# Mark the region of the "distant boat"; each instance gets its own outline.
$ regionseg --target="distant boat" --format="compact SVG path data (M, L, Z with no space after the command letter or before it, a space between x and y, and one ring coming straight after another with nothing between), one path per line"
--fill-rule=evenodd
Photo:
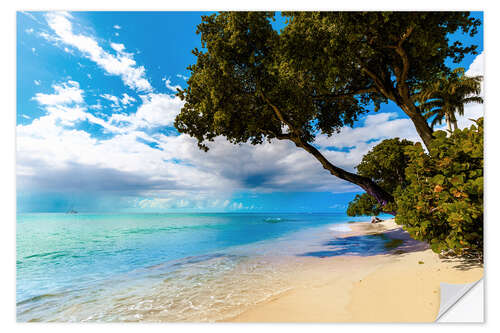
M66 214L76 214L79 212L75 211L77 210L71 209L69 210L68 210Z

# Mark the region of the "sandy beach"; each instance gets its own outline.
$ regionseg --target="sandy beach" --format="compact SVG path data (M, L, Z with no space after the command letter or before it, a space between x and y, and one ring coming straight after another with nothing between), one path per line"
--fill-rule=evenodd
M290 289L252 306L240 314L224 321L237 322L431 322L435 320L439 310L440 292L439 284L443 282L450 283L468 283L476 281L483 276L483 269L481 265L456 259L442 258L430 250L426 244L412 239L392 219L377 224L363 223L352 223L348 225L352 231L342 235L342 237L355 237L365 235L376 235L388 238L388 254L357 256L314 257L301 259L300 270L296 272L290 280Z

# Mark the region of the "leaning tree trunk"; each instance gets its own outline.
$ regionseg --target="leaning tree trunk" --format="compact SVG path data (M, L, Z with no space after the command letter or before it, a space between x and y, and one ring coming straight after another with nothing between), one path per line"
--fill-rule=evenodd
M284 124L286 124L292 132L291 134L276 136L280 139L286 139L294 142L296 146L304 149L312 155L322 164L323 168L329 171L333 175L339 178L357 185L363 189L371 196L376 199L379 204L383 207L394 200L393 196L387 192L369 178L363 177L359 175L349 172L338 167L329 162L321 153L321 152L301 137L298 131L294 130L290 123L285 118L278 108L267 98L263 92L261 92L262 98L270 105L278 119ZM428 129L427 123L425 121L425 125ZM395 212L389 212L394 215L395 215ZM418 115L423 119L420 114Z
M363 177L359 175L349 172L338 167L329 162L321 153L319 150L307 142L299 138L293 138L292 141L299 147L304 149L312 155L322 164L323 168L329 171L332 175L357 185L361 187L368 194L377 200L377 201L381 206L385 206L389 203L394 202L393 196L387 192L369 178ZM386 212L395 216L397 212Z

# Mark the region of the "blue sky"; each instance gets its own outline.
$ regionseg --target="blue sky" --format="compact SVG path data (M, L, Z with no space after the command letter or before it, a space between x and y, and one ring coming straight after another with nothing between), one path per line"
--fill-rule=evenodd
M312 212L344 211L346 205L359 190L355 186L332 177L308 154L285 142L275 142L258 146L229 144L223 138L216 140L208 153L199 151L193 139L177 133L171 124L183 103L173 95L176 87L186 87L187 67L196 61L190 50L201 45L195 30L204 12L18 12L17 17L17 206L19 212L44 211L65 211L72 208L82 211L280 211ZM367 114L352 128L344 128L340 135L330 138L320 135L315 143L333 163L352 171L369 149L385 138L397 136L417 140L415 131L402 112L393 105L385 105L379 113ZM468 56L458 65L469 69L469 73L482 74L483 57ZM472 41L459 34L451 38L479 45L479 54L483 51L482 28ZM467 118L482 115L482 106L471 106L460 124L467 125ZM278 28L284 24L281 17L274 25ZM473 15L482 18L481 12Z

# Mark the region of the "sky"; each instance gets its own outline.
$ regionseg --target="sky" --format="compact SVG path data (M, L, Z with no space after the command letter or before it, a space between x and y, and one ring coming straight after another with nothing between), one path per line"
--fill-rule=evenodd
M233 145L218 137L206 153L198 149L195 139L177 132L172 124L183 104L175 94L176 88L185 88L189 71L185 68L196 61L190 50L201 45L195 27L207 13L186 12L17 12L17 115L16 142L17 212L64 212L70 209L87 212L343 212L356 193L361 193L359 188L330 175L312 156L288 142L276 141L256 146L247 144ZM352 127L343 128L340 134L330 137L319 135L314 143L332 163L351 171L371 148L386 138L399 137L417 141L418 137L409 119L394 104L387 104L377 113L371 112L364 116ZM484 75L483 34L482 29L472 38L457 34L449 39L478 45L479 56L469 55L456 67L465 67L469 75ZM459 123L460 128L469 125L470 119L483 115L483 105L469 105ZM280 17L274 25L278 29L284 25ZM482 19L482 13L476 12L472 15Z

